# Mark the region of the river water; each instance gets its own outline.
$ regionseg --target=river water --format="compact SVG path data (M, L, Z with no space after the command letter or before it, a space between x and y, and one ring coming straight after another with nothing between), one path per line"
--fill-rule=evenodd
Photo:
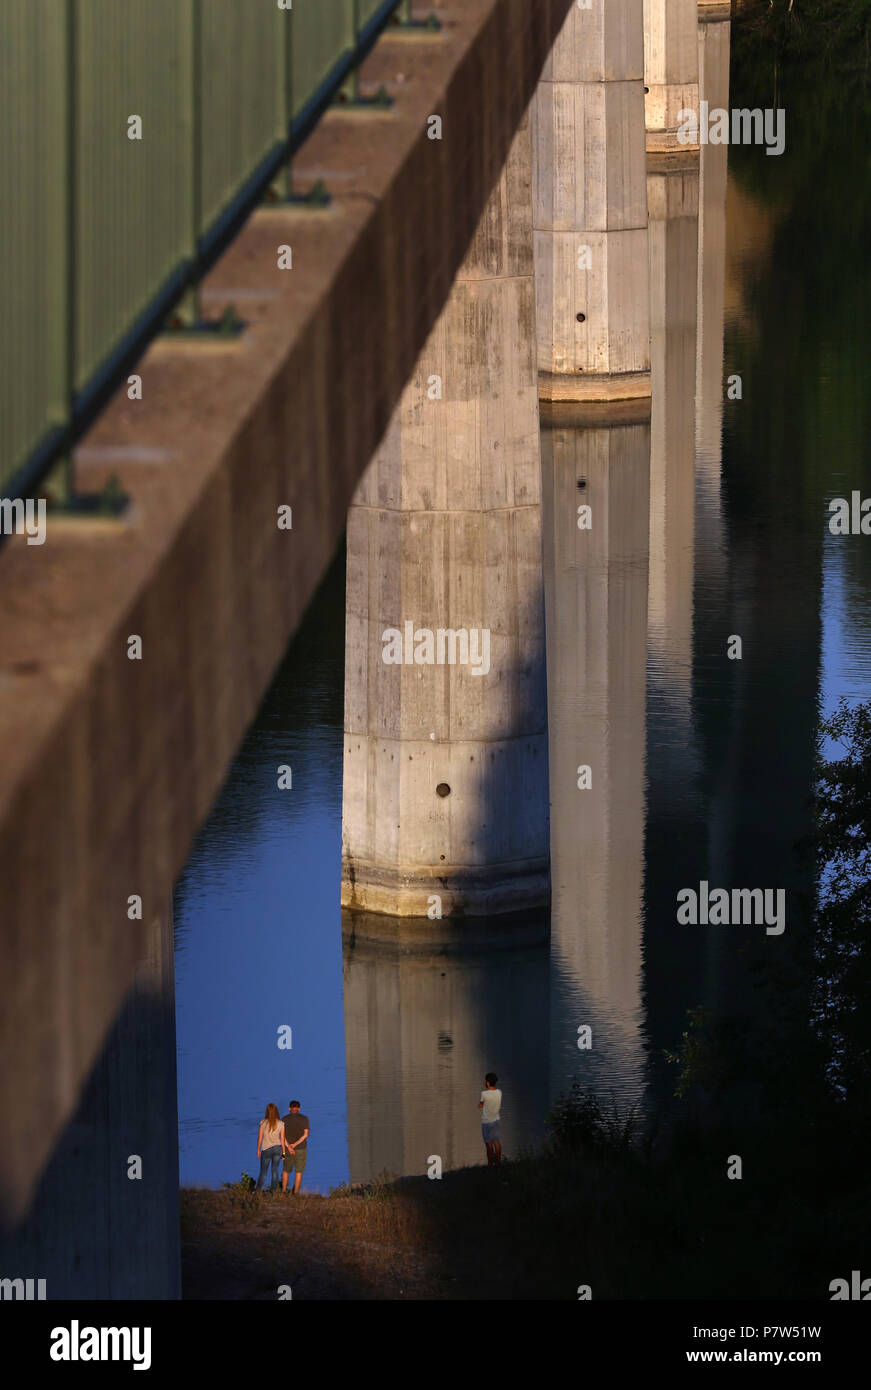
M787 150L705 148L700 175L682 174L676 198L651 174L651 267L661 288L652 316L652 417L577 428L542 418L553 898L551 915L477 945L447 929L422 948L407 929L374 943L340 908L345 555L337 556L241 748L177 887L175 906L181 1183L215 1185L255 1170L256 1128L267 1101L299 1100L311 1123L309 1191L391 1173L423 1173L433 1153L448 1167L484 1160L476 1105L484 1071L497 1070L504 1091L503 1144L509 1156L541 1139L549 1104L576 1077L619 1106L648 1108L674 1085L663 1051L676 1045L691 1008L745 1001L759 962L777 971L781 938L760 926L690 927L676 923L676 893L700 885L783 889L790 905L811 889L794 846L808 831L814 743L820 712L871 695L871 538L830 534L828 501L870 489L871 323L862 151L868 148L867 118L843 113L835 91L801 95L787 109ZM728 105L728 25L707 25L704 80L711 104ZM579 482L603 527L579 541L571 504ZM577 768L592 767L592 787L578 789ZM292 788L277 789L282 765L292 768ZM593 1048L578 1048L583 1026L592 1029Z

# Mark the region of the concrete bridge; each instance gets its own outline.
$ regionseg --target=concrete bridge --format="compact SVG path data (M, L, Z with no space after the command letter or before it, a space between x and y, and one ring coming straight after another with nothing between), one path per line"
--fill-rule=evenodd
M347 524L348 568L343 905L415 918L487 915L547 902L550 890L548 739L542 546L578 544L585 505L603 517L609 488L626 503L638 595L648 584L643 522L649 488L651 556L685 535L692 497L700 152L677 141L678 111L698 104L701 18L728 34L722 8L681 1L467 0L436 12L441 28L383 28L353 77L342 74L347 102L319 112L293 147L294 189L325 183L331 202L277 200L253 212L195 287L207 317L232 306L246 322L242 335L156 336L134 362L140 395L124 376L81 438L68 437L80 489L98 494L114 474L131 503L115 518L50 512L44 547L13 535L0 550L0 853L4 886L2 1052L4 1274L48 1278L48 1297L177 1297L179 1290L171 890L243 734ZM672 625L687 593L650 573L650 611ZM386 662L383 634L411 624L411 661ZM486 634L489 670L476 674L455 634ZM577 491L577 457L561 428L598 426L583 438L588 494ZM4 36L26 46L41 37L11 0ZM438 662L438 630L453 633L455 661ZM624 696L628 723L637 707L637 679ZM556 690L562 656L549 653ZM665 311L677 295L684 319Z

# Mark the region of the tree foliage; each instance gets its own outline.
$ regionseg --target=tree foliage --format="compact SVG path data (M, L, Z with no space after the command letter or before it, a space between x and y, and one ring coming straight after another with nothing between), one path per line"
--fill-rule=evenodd
M818 777L816 793L816 856L820 879L815 925L815 953L818 971L813 998L816 1027L828 1046L830 1081L853 1101L867 1094L871 1075L871 1016L868 1005L871 990L871 951L868 944L871 921L871 702L849 707L843 700L834 715L821 723L818 745ZM836 744L841 756L825 757L826 741Z

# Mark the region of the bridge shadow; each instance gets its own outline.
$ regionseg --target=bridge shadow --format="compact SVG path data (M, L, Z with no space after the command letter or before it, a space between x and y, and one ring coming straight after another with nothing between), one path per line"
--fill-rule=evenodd
M150 1300L181 1296L178 1239L178 1142L176 1096L176 1063L171 910L145 924L149 939L149 954L88 1078L72 1120L66 1126L39 1183L26 1219L0 1243L0 1264L4 1277L46 1278L46 1299L105 1299Z

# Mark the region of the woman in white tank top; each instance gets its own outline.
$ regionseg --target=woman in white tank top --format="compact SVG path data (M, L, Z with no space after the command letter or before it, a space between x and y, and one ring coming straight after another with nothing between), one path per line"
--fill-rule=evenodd
M278 1107L273 1103L269 1103L266 1108L264 1119L260 1122L257 1141L257 1155L260 1160L260 1172L256 1186L256 1191L261 1191L270 1165L272 1165L272 1191L279 1187L281 1162L285 1147L285 1138L284 1125L280 1117Z

